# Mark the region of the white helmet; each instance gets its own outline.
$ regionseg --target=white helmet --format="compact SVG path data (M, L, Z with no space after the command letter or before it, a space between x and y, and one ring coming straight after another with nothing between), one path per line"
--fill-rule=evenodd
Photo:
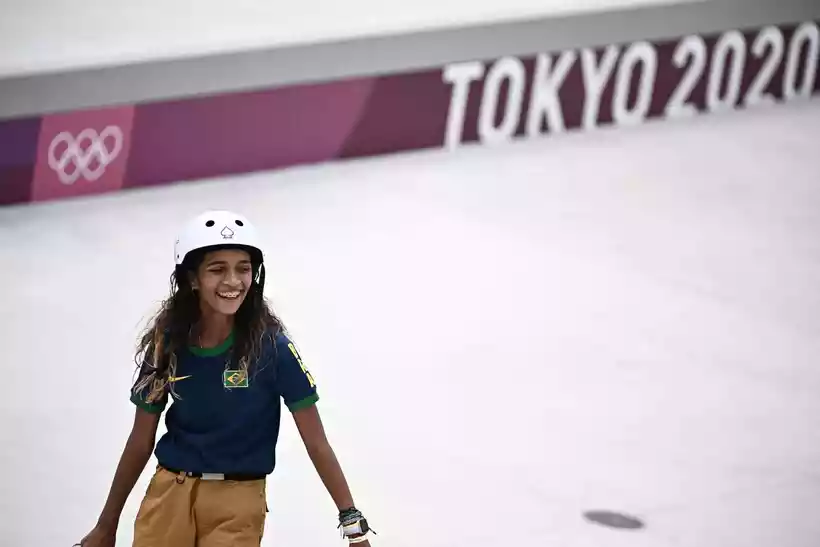
M254 257L261 264L263 260L263 252L255 228L244 216L230 211L206 211L186 223L176 240L174 249L175 263L180 266L191 251L212 247L223 246L241 247L249 250Z

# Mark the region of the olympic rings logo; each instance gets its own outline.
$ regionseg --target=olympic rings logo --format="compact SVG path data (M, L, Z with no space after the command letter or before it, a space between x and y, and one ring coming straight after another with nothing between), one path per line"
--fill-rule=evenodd
M81 176L90 182L98 179L104 174L106 167L114 161L122 150L124 138L122 130L116 126L107 126L101 133L89 128L82 131L76 137L69 132L62 132L53 139L48 150L48 164L57 174L61 182L66 185L73 185ZM61 145L66 147L58 157L56 153ZM109 139L112 143L112 148L107 148L106 143ZM74 169L68 170L73 165Z

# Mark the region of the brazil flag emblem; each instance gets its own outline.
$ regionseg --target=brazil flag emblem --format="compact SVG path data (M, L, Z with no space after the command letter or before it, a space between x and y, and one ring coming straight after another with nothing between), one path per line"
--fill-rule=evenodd
M248 381L247 374L241 370L225 370L223 373L223 386L227 388L248 388Z

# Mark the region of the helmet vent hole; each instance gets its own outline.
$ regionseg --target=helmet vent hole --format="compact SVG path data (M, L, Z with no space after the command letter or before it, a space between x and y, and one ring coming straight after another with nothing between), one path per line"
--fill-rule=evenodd
M235 222L238 226L242 227L244 225L243 221L237 219Z
M209 220L205 223L206 227L213 227L215 224L216 223L212 220Z

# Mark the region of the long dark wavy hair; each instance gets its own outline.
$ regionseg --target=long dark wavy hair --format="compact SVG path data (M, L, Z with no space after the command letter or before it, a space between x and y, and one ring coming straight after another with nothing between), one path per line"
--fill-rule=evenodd
M215 246L190 252L182 264L176 267L170 278L170 292L138 341L135 360L139 374L132 390L136 394L150 387L145 401L151 403L160 400L168 387L174 396L174 383L168 380L176 375L178 351L191 345L193 331L201 316L199 299L190 282L190 274L196 272L207 252L229 248L242 248L251 254L253 280L244 301L236 313L234 324L234 341L229 364L248 375L250 367L258 361L265 336L273 336L284 331L284 325L270 307L263 295L265 273L261 254L256 249L234 246Z

